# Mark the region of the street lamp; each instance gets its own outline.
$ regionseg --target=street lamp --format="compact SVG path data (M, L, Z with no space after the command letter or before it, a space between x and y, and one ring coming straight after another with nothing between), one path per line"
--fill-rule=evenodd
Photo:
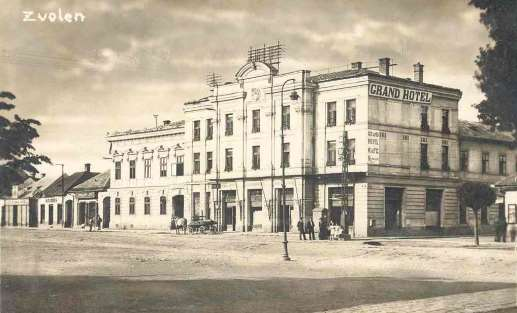
M284 117L282 114L281 121L281 156L282 178L282 209L283 231L283 245L284 251L283 258L286 262L291 260L288 253L287 243L288 245L286 229L287 227L286 220L286 209L285 200L286 196L285 183L285 171L284 148L284 128L285 124ZM295 80L293 78L286 80L283 84L281 88L281 110L283 110L283 94L286 83L291 81L295 84ZM298 99L298 95L294 89L290 96L293 101Z
M63 224L62 226L64 227L64 205L64 164L62 163L57 163L53 165L60 166L61 166L61 199L62 197L61 206L61 223ZM59 209L58 212L59 214Z

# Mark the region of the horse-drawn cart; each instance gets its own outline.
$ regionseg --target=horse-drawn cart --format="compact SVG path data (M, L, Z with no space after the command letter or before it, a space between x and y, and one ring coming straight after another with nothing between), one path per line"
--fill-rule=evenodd
M212 232L212 233L216 231L216 222L212 220L208 219L198 219L200 220L196 220L189 223L188 226L189 233L201 233Z

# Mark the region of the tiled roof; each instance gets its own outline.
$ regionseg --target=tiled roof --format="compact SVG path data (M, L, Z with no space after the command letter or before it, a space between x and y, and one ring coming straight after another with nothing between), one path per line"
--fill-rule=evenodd
M30 184L22 187L21 189L19 185L18 198L20 198L37 197L41 195L42 191L47 188L53 183L55 182L57 178L55 177L50 177L46 176L36 181L34 181Z
M99 174L77 185L71 189L71 192L84 191L99 191L106 190L109 188L110 184L110 172L109 170L107 171Z
M510 176L503 179L495 183L495 186L500 187L516 187L517 189L517 175L515 176Z
M460 138L483 139L482 140L496 141L500 142L513 143L514 139L511 133L509 132L492 131L490 126L475 122L458 120L459 132Z
M47 197L62 196L62 190L64 189L65 194L72 188L94 176L100 174L96 172L77 172L69 176L65 174L61 180L61 176L56 180L48 187L42 192L42 197ZM62 188L62 179L64 182L64 188Z

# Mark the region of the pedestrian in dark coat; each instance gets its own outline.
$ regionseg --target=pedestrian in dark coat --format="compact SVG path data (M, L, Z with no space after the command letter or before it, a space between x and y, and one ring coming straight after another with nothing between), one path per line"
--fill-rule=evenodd
M315 237L314 231L315 225L313 221L312 218L308 218L310 219L306 222L306 230L309 235L309 239L314 241Z
M89 226L89 231L91 232L93 227L93 223L94 223L93 217L92 217L88 220Z
M100 232L101 228L102 218L99 216L97 218L97 228Z
M306 240L305 229L304 224L302 219L301 218L297 224L297 226L299 233L299 239L302 240L302 236L303 236L303 240Z

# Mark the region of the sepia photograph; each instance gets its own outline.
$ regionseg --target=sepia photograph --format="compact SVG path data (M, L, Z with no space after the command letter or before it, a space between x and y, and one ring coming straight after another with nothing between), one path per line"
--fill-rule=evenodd
M0 0L0 313L124 313L128 312L235 313L517 313L517 0L191 0Z

